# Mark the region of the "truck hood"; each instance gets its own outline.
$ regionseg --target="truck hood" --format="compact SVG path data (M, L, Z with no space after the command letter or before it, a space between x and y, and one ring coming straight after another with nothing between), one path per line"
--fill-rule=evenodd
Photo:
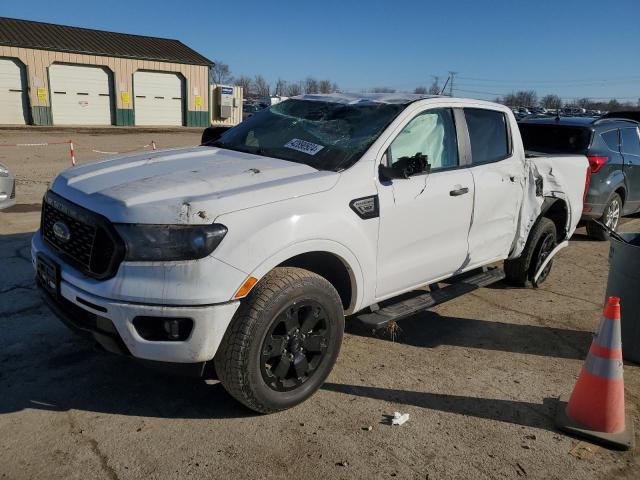
M320 171L303 164L211 147L190 147L130 155L71 168L61 173L54 181L52 190L67 199L100 214L117 223L174 224L208 224L221 214L327 190L333 187L340 176L335 172Z

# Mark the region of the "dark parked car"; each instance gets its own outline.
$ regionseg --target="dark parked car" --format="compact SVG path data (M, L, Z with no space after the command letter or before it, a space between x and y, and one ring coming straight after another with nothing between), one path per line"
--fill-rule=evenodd
M518 123L526 151L549 153L583 154L588 157L591 168L590 186L586 195L582 219L587 221L587 233L594 238L604 240L608 239L608 234L591 220L596 219L616 230L621 216L635 213L640 210L640 123L629 119L610 116L606 118L566 117L534 118L524 119Z

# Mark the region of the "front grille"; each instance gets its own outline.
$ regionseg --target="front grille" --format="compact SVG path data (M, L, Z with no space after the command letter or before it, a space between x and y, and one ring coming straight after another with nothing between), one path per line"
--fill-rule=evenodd
M112 277L122 259L124 248L121 241L112 226L106 218L85 209L51 192L47 192L44 198L41 225L41 231L43 238L71 264L87 275L102 279Z

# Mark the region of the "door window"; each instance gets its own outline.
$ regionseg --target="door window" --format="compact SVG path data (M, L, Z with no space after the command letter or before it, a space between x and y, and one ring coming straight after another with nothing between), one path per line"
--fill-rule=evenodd
M610 150L618 152L619 148L619 144L618 131L616 128L616 130L612 130L602 133L601 136L607 145Z
M440 169L452 168L458 166L458 150L455 124L452 109L436 109L426 111L418 115L407 124L394 140L389 149L391 166L404 157L414 157L418 154L426 155L432 171Z
M485 109L465 108L464 112L467 124L470 139L473 164L493 162L507 158L510 154L510 138L505 114L503 112Z
M634 155L640 155L640 139L637 128L625 128L621 130L622 136L622 149L623 153Z

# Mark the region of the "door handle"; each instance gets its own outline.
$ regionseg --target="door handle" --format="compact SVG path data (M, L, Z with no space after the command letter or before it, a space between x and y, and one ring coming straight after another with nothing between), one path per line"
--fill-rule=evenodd
M469 188L467 187L464 187L460 188L452 190L449 192L450 196L458 196L466 194L469 192Z

